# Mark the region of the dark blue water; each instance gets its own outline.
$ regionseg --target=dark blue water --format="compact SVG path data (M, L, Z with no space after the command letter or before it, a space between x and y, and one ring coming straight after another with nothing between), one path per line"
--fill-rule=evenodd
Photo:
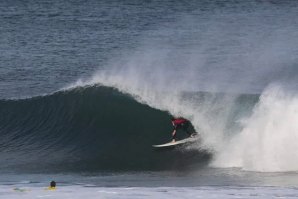
M103 68L108 60L112 59L123 52L136 47L140 37L147 32L157 29L161 23L166 23L169 25L179 17L179 13L185 13L190 12L198 8L198 5L192 8L191 4L197 4L194 2L183 3L172 1L167 2L157 1L149 2L125 1L10 1L2 1L0 5L1 24L0 37L1 64L0 67L1 90L0 94L1 98L5 98L37 95L52 92L82 77L88 77L96 70Z
M200 73L204 72L205 76L198 78L204 81L209 78L215 79L211 74L217 70L222 73L220 65L216 63L219 57L221 64L228 65L225 60L235 58L226 56L237 51L239 56L243 56L247 53L252 53L260 48L257 43L269 37L273 40L278 40L278 47L291 55L276 55L285 56L288 60L288 64L283 66L278 66L277 71L269 71L263 66L270 75L276 79L276 72L287 73L293 70L287 65L291 64L294 58L292 54L298 50L292 46L285 47L291 40L295 39L297 5L296 1L226 1L222 0L214 1L123 1L23 1L1 1L0 8L1 27L0 32L0 98L6 98L38 95L52 92L81 78L89 78L95 71L109 67L107 63L118 59L127 52L134 51L146 41L155 45L162 44L156 48L176 49L167 61L169 65L174 65L176 61L180 66L188 68L187 60L208 53L212 55L205 61L212 69L201 69ZM252 72L248 70L239 70L240 66L233 65L244 64L239 61L235 61L229 64L230 72L235 76L240 76L235 80L240 80L246 75L250 77ZM190 63L200 69L200 63ZM259 83L262 87L271 80L266 80L265 83ZM226 83L226 73L221 76ZM210 49L205 49L207 44ZM245 62L245 57L240 57ZM283 38L278 37L281 33ZM234 48L231 52L229 47ZM203 50L199 48L205 46ZM245 84L250 80L245 80Z

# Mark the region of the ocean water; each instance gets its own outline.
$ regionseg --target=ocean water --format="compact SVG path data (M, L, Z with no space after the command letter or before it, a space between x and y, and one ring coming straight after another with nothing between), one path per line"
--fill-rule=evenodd
M298 68L298 2L290 0L247 1L225 0L178 1L90 0L86 1L74 0L13 1L2 0L0 6L0 198L191 198L298 198L298 124L298 97L297 88ZM151 145L168 142L171 138L171 116L181 116L189 119L201 137L197 143L168 150L154 150ZM58 186L56 191L45 190L51 180L55 180ZM178 133L180 138L185 136L182 131Z

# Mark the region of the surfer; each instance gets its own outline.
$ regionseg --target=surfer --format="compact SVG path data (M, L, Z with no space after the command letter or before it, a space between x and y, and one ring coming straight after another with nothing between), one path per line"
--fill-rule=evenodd
M171 119L174 129L172 133L172 142L175 142L176 140L177 134L177 130L180 129L181 129L189 135L189 137L193 137L197 134L193 126L190 121L184 118L174 118L174 117Z

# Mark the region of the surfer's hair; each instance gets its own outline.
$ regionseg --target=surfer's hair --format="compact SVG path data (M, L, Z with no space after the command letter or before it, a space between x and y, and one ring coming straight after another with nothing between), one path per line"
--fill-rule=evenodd
M56 182L55 181L51 181L50 183L50 187L56 187Z

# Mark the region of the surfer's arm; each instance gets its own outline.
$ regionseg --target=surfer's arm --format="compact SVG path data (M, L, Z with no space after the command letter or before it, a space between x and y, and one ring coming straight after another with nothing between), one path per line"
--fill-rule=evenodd
M174 129L172 133L172 137L173 141L175 141L176 135L176 129Z

